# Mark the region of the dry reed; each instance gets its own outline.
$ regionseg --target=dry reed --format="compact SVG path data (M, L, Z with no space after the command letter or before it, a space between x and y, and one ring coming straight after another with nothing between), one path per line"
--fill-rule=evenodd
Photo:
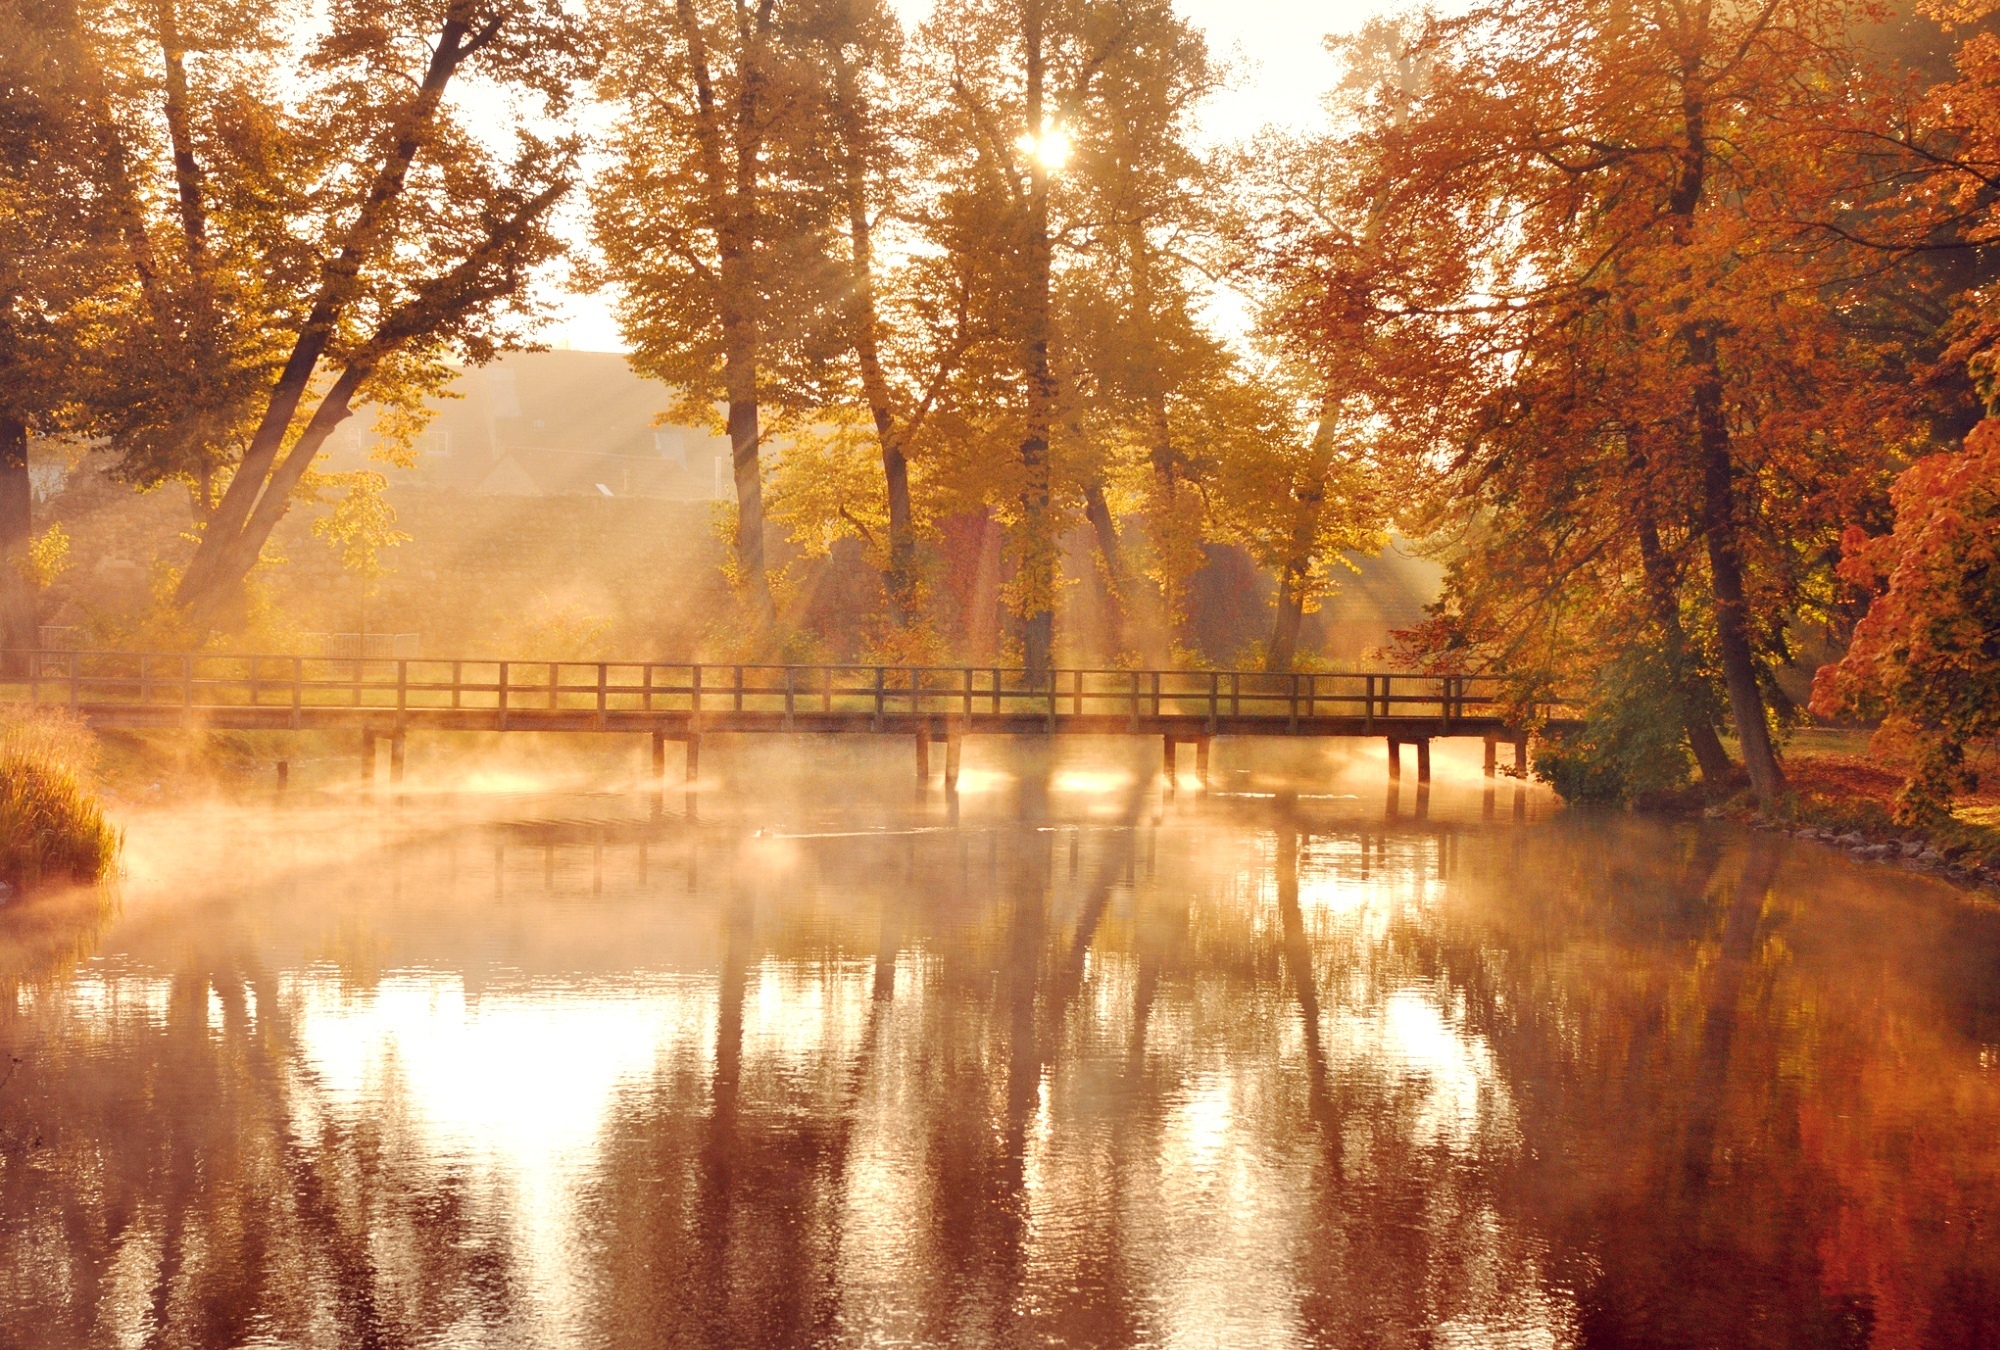
M96 744L87 726L63 709L0 706L0 880L15 888L53 881L91 882L103 878L113 866L122 841L120 833L106 821L91 779Z

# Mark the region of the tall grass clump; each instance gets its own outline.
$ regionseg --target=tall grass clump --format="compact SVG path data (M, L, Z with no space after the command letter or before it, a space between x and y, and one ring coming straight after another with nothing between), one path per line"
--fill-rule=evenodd
M93 882L105 876L113 866L122 841L120 833L107 822L94 790L95 741L86 725L66 710L25 706L0 706L0 881L15 889L47 881Z

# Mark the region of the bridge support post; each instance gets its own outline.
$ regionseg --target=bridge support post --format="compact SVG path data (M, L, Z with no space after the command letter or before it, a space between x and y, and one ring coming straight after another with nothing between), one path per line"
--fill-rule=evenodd
M930 761L930 750L931 740L928 727L919 727L915 735L916 769L918 782L922 785L927 785L931 776Z
M1525 780L1528 770L1528 739L1526 735L1520 735L1514 739L1514 772L1516 777Z
M1167 791L1171 793L1177 788L1177 757L1178 741L1170 734L1163 737L1163 772Z
M1483 774L1485 778L1491 779L1495 777L1497 772L1497 737L1488 734L1484 739Z
M663 782L665 770L665 736L663 732L656 730L652 733L651 744L651 762L652 774L656 782Z
M691 784L697 781L699 776L700 735L690 733L684 740L685 761L684 772L684 781Z
M1418 783L1427 785L1431 780L1430 738L1426 737L1416 740Z
M399 730L392 734L390 744L390 783L402 783L404 776L406 745L405 734Z
M377 760L376 733L372 730L364 730L362 735L361 774L363 782L372 784L376 780Z
M1387 754L1388 776L1391 781L1400 781L1402 764L1401 759L1401 752L1402 744L1400 740L1390 736L1387 740Z
M963 733L953 733L948 731L945 744L944 783L947 792L955 792L959 778L963 737Z
M1210 737L1204 736L1196 739L1196 773L1198 782L1203 789L1207 788L1209 781L1209 769Z

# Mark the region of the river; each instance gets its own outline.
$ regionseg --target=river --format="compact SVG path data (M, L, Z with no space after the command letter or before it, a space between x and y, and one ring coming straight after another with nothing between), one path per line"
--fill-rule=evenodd
M904 750L711 745L701 792L547 790L527 781L323 794L128 811L128 873L112 891L30 898L0 913L0 1346L71 1346L1995 1346L2000 1334L2000 911L1932 880L1734 827L1575 812L1447 754L1432 788L1385 786L1380 756L1220 747L1211 791L1164 792L1139 744L972 745L958 796L913 791Z

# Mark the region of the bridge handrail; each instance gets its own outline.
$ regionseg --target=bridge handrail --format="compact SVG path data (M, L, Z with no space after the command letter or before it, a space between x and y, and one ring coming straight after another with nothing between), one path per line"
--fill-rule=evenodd
M1002 665L929 666L851 663L741 663L144 652L79 649L0 654L0 692L25 687L29 700L83 707L214 709L247 707L348 708L401 713L448 708L479 711L530 711L593 711L600 716L629 713L782 712L787 719L818 713L905 715L1108 716L1202 716L1212 725L1224 718L1311 719L1327 715L1436 716L1448 725L1453 718L1522 710L1502 696L1504 677L1494 674L1429 674L1397 671L1285 672L1064 667L1041 675ZM1557 697L1535 705L1544 711L1565 702Z

